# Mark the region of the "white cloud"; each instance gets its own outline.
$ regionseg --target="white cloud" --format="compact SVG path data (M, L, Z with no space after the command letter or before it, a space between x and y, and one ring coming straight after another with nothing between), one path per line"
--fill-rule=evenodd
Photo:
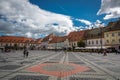
M76 20L81 22L82 23L87 24L85 25L90 25L93 24L89 21L84 19L76 19Z
M104 18L105 20L113 18L119 18L120 16L120 0L102 0L101 2L101 4L102 2L101 7L98 12L97 15L103 14L107 14L106 15Z
M62 15L63 14L58 14L44 10L35 5L31 4L28 0L1 0L0 3L0 18L3 18L1 19L0 20L0 32L7 34L18 34L24 36L22 35L26 36L26 34L29 38L30 36L33 37L40 37L38 36L42 34L57 33L59 35L63 34L67 34L71 31L75 30L74 26L73 28L73 23L70 16ZM56 25L53 24L58 24Z
M96 20L96 22L94 22L93 26L96 27L104 26L104 22L103 24L100 20Z
M29 32L28 31L25 35L29 37L32 37L32 34Z
M78 30L90 29L94 28L103 27L106 25L99 20L97 20L94 22L93 23L87 20L84 20L90 22L89 26L87 23L85 26L80 26L75 28ZM79 20L80 20L80 19L79 18Z

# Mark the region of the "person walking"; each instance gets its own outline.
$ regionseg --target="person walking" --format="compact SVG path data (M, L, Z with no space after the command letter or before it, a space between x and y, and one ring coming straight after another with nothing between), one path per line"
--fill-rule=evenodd
M23 52L23 56L26 57L28 57L29 56L29 52L26 47Z
M26 57L30 56L29 55L28 49L26 52Z
M26 49L24 49L23 53L23 57L26 57Z
M103 56L107 56L107 54L106 50L104 50L103 55Z

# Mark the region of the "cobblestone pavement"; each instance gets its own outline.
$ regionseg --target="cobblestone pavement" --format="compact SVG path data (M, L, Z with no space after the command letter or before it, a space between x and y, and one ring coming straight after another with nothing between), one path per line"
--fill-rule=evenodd
M27 58L23 57L23 51L17 51L6 53L1 53L0 51L0 80L120 80L120 55L117 55L113 53L110 53L106 56L101 55L103 54L92 53L74 52L68 52L66 53L62 51L57 52L51 51L42 51L32 50L34 51L30 51L29 55Z

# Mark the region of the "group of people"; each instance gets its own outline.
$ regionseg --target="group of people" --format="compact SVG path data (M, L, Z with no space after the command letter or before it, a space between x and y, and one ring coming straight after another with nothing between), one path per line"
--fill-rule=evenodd
M103 56L107 56L107 50L104 50L103 52Z
M23 54L24 57L28 57L29 53L27 49L24 49Z
M109 53L109 50L105 49L107 50L103 50L102 54L103 52L103 56L107 56L107 53ZM118 49L117 51L116 48L113 52L117 54L120 54L120 50Z

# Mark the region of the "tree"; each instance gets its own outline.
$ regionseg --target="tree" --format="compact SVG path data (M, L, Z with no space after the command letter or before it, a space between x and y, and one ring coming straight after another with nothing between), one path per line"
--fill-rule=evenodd
M85 42L84 42L81 40L77 42L77 46L80 47L85 47Z
M73 52L75 50L75 46L73 44L72 46Z
M18 49L18 45L16 44L14 44L14 49L17 50Z

